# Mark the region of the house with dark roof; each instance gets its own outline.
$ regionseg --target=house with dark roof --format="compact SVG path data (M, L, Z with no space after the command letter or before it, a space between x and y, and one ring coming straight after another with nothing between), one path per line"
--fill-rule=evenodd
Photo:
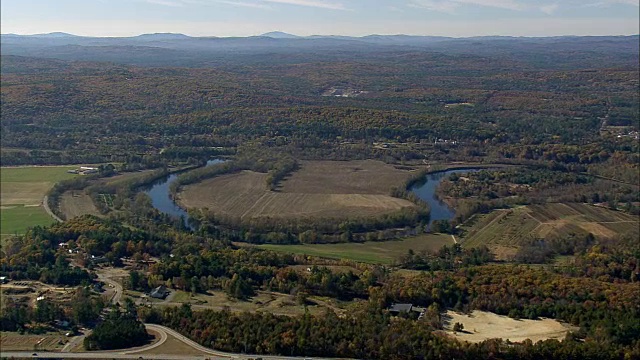
M413 306L413 304L403 303L397 304L393 303L390 308L389 306L389 311L392 315L396 316L402 313L407 314L411 312L415 312L419 314L417 319L421 319L424 315L427 309L423 307Z
M401 313L409 313L411 310L413 306L412 304L408 304L404 303L397 304L393 303L389 309L389 312L394 315L398 315Z
M169 295L170 291L164 286L159 286L151 291L149 295L151 297L159 299L164 299Z

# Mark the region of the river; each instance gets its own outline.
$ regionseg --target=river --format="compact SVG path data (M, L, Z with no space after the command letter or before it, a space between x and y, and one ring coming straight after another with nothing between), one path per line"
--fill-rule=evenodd
M410 191L416 194L419 198L428 203L430 210L430 224L436 220L452 220L455 214L455 211L447 206L447 204L437 198L436 194L436 190L441 181L454 173L464 173L475 172L487 169L475 168L468 169L456 169L437 172L426 175L424 181L419 182L410 188Z
M437 188L441 181L453 173L465 173L483 170L479 168L471 168L469 169L455 169L427 174L424 180L411 187L410 191L414 192L419 198L427 202L430 208L430 224L435 220L452 220L456 212L437 198L435 194ZM188 213L174 202L170 195L169 187L177 178L179 174L175 173L165 178L154 182L149 189L144 191L151 199L153 207L158 210L175 218L183 218L186 226L194 230L188 221ZM218 159L207 161L206 167L212 165L224 162L224 160Z
M150 188L149 188L143 192L151 198L152 206L161 212L169 215L175 218L183 218L186 226L194 230L188 221L188 213L174 202L170 195L169 186L175 181L179 175L179 173L174 173L162 179L158 180L150 185ZM205 166L209 166L224 162L225 160L218 159L208 160Z

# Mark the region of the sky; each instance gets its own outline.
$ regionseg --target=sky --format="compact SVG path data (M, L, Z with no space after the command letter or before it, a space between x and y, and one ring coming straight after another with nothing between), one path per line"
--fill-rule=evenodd
M63 32L88 36L132 36L146 33L169 32L198 36L251 36L273 31L282 31L299 35L341 35L360 36L372 34L401 34L463 37L499 35L521 36L600 35L627 35L640 33L639 0L234 0L1 0L0 5L0 29L2 33L33 34L55 32Z

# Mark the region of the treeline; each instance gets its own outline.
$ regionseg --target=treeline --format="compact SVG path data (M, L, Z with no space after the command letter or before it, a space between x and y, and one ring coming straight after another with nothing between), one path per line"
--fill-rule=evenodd
M280 244L358 242L386 240L413 235L422 231L428 222L430 214L428 210L418 207L406 207L394 212L373 217L367 217L346 219L328 218L317 218L311 219L301 218L277 219L262 217L245 220L240 218L217 213L214 209L189 209L189 215L191 220L202 233L214 237L218 237L230 240L254 243L275 243Z
M436 252L430 252L426 250L416 253L412 249L408 250L407 254L400 257L397 261L399 266L409 269L429 271L448 270L464 267L481 265L493 261L494 257L490 250L485 246L468 249L463 249L460 244L455 244L451 246L444 246Z

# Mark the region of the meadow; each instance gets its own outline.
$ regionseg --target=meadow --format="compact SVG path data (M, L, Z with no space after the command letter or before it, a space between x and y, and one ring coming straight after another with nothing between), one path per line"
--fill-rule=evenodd
M265 244L257 246L261 248L281 252L337 259L342 259L374 264L391 264L401 256L406 254L411 249L416 252L424 250L432 251L436 251L445 245L450 245L454 243L451 235L439 234L425 234L414 237L399 240L379 242L324 244L286 245Z
M57 182L77 176L66 171L77 168L77 166L34 166L32 167L4 167L0 169L0 195L1 213L0 233L3 238L11 235L24 233L27 228L33 226L51 224L54 220L47 214L42 205L43 199L49 189Z

